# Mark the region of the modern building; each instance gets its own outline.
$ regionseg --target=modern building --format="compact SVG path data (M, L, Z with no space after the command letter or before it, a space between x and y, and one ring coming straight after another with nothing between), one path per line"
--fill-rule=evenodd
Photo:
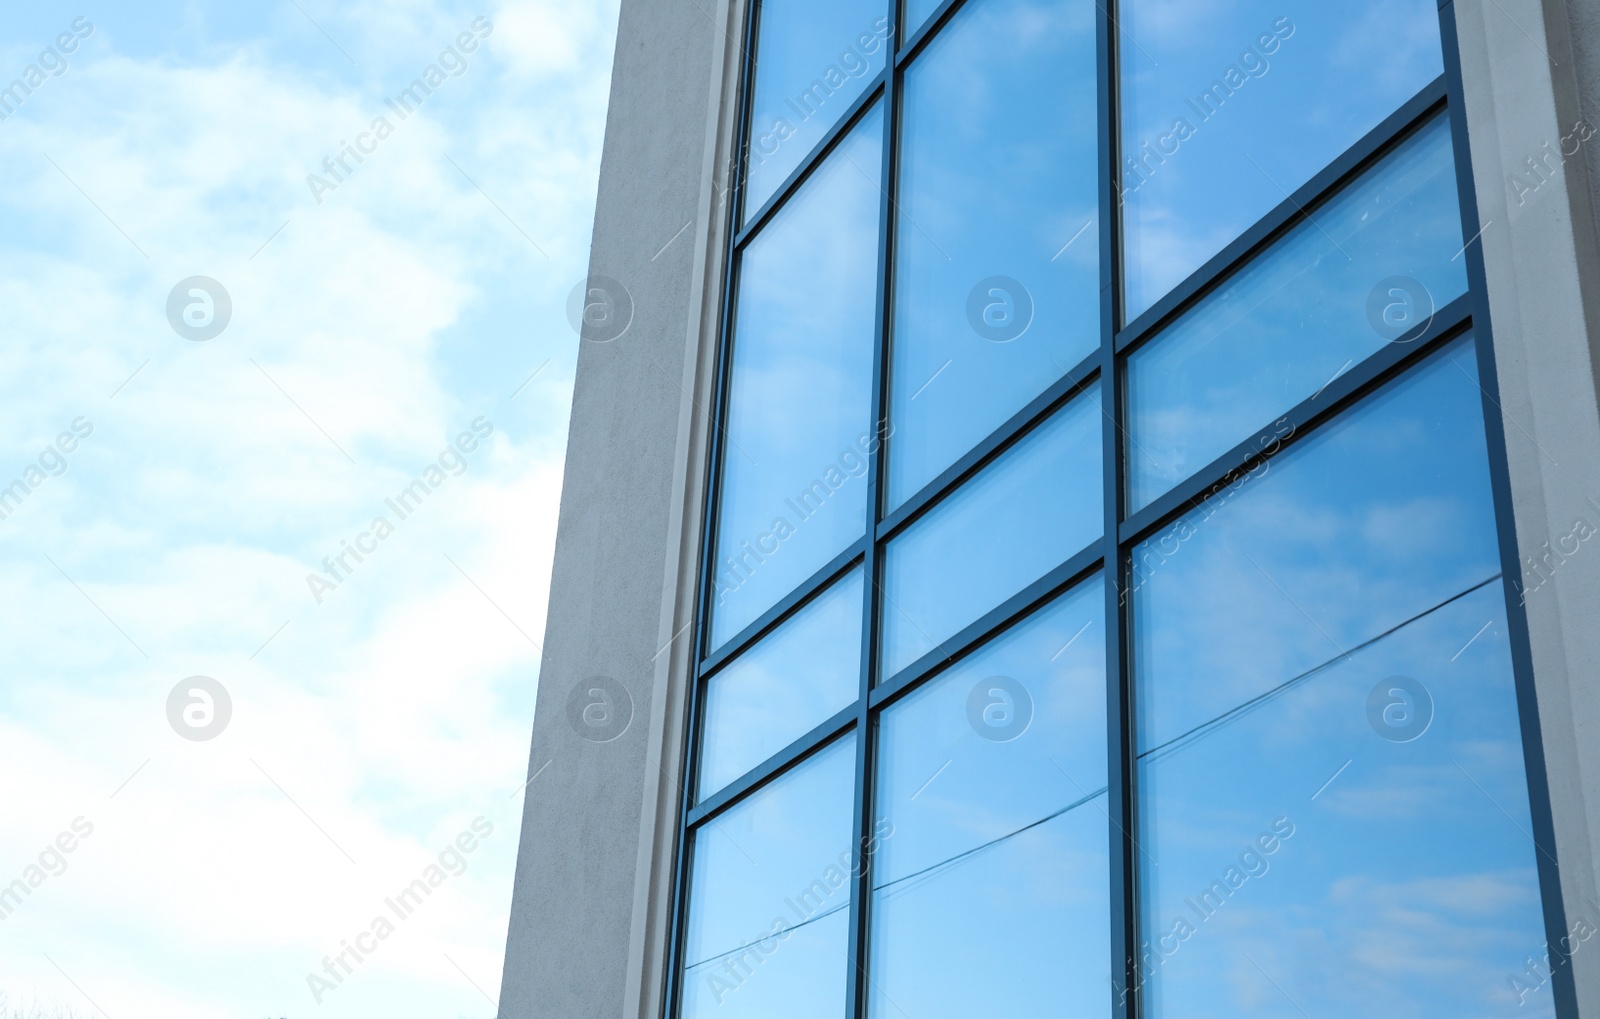
M1600 540L1600 435L1596 364L1600 7L1575 0L1360 0L1326 5L1088 0L623 0L589 279L574 295L584 326L500 1014L505 1019L1104 1017L1600 1017Z

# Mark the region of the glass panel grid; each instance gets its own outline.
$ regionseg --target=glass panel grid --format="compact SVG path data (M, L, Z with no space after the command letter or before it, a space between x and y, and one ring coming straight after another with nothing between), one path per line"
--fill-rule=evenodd
M1181 506L1170 496L1143 507L1130 504L1124 458L1133 455L1127 433L1126 357L1117 355L1117 331L1124 321L1126 284L1121 264L1122 228L1117 192L1124 170L1119 143L1129 126L1116 122L1118 83L1111 72L1130 43L1117 17L1126 17L1130 3L1095 3L1100 134L1100 209L1089 239L1097 234L1101 265L1100 308L1084 311L1099 322L1099 367L1079 382L1096 385L1107 398L1103 405L1105 454L1100 479L1082 479L1097 485L1106 524L1097 562L1084 565L1086 572L1108 567L1101 637L1106 685L1099 710L1105 712L1106 792L1102 800L1109 832L1108 876L1102 908L1110 908L1103 929L1108 932L1111 961L1109 1002L1083 1013L1132 1019L1172 1013L1161 1005L1162 992L1155 982L1162 965L1161 953L1151 948L1166 932L1134 909L1141 885L1152 877L1139 840L1150 804L1134 798L1134 777L1140 768L1137 726L1145 724L1135 687L1135 605L1149 576L1140 576L1134 553L1172 531L1196 506L1209 510L1225 504L1242 481L1277 461L1280 448L1298 450L1308 437L1319 437L1367 405L1375 388L1394 379L1405 381L1471 327L1484 344L1485 326L1471 317L1481 311L1480 293L1452 306L1453 320L1437 322L1422 340L1408 335L1404 351L1391 345L1347 367L1324 387L1329 399L1320 404L1313 397L1279 421L1289 425L1290 435L1270 449L1219 461L1179 486L1178 491L1197 493ZM879 290L872 382L872 419L879 429L867 458L867 535L858 550L866 592L860 648L860 693L854 707L832 729L814 734L815 743L782 762L767 762L731 782L711 803L696 807L685 795L679 845L673 928L677 933L671 949L666 1019L684 1014L684 932L694 925L693 884L690 874L692 841L716 829L718 818L787 781L824 753L834 756L842 744L833 741L848 733L856 757L852 804L838 803L853 811L854 838L842 876L849 901L843 944L833 942L841 982L838 1014L853 1019L898 1014L874 986L870 966L894 955L896 946L873 942L868 958L869 933L879 921L871 904L875 888L894 878L885 871L881 881L871 854L893 857L882 841L892 828L882 796L894 794L885 790L895 745L884 735L891 711L920 702L943 682L964 674L961 669L980 668L985 654L1012 633L1044 622L1050 608L1067 597L1066 592L1085 589L1082 574L1001 618L991 612L982 634L963 634L961 647L946 645L949 662L886 676L882 665L884 560L889 541L907 532L897 520L890 529L884 518L901 503L919 508L950 497L983 473L970 462L959 461L913 494L897 493L891 504L884 489L896 434L888 413L890 348L895 344L888 315L894 287L891 238L905 230L896 201L904 79L962 13L999 0L957 0L941 4L907 2L905 26L894 23L900 3L886 3L894 48L880 97L884 143L881 180L887 200L882 207L875 282ZM1521 608L1505 602L1501 583L1495 581L1471 595L1482 602L1471 610L1488 612L1490 638L1483 653L1495 659L1509 691L1513 673L1526 711L1530 664L1525 646L1517 644L1519 628L1509 622ZM1555 871L1541 860L1497 888L1497 893L1521 896L1525 920L1543 911L1546 929L1557 932L1561 924L1558 896L1552 892ZM718 648L741 648L740 654L757 653L775 623L769 615L750 623L739 635L710 640L708 602L704 600L695 634L698 655L719 669L728 665ZM1490 783L1496 793L1514 802L1517 788L1542 788L1542 781L1523 782L1520 766L1506 773L1503 756L1496 758L1490 748L1475 745L1458 764L1480 771L1492 760L1499 762ZM1314 210L1365 166L1352 149L1327 168L1307 164L1306 175L1324 181L1335 166L1340 177L1316 195L1296 195ZM1516 562L1513 540L1506 525L1507 497L1497 480L1490 514L1495 548L1501 562ZM1191 277L1182 288L1189 306L1252 260L1249 256L1230 256L1231 265L1211 264L1208 278ZM1007 445L1011 436L1037 426L1059 402L1023 421L1011 420L977 445L979 449ZM1289 209L1297 203L1284 192L1285 201L1244 234L1246 238L1268 222L1317 224L1316 216ZM807 597L844 574L842 564L834 562L800 585L781 605ZM822 156L815 150L798 162L799 170L769 202L785 201L806 187L808 168ZM1445 80L1437 87L1451 98L1448 115L1458 132L1463 123L1457 110L1461 90L1457 71L1447 58ZM1548 803L1535 794L1523 819L1537 833L1549 833ZM1277 816L1261 817L1261 837L1278 852L1288 841ZM730 263L771 224L767 222L730 238L728 253ZM1468 279L1481 288L1481 264L1470 244L1462 251ZM1445 50L1455 45L1453 14L1446 6L1438 15ZM726 343L730 342L725 325L717 420L728 398ZM1463 200L1462 220L1453 226L1464 236L1477 230L1470 196ZM1487 472L1504 476L1503 452L1496 440L1489 442ZM725 443L713 436L712 466L724 463L730 455ZM1392 140L1418 129L1425 119L1420 116L1394 127ZM1133 311L1160 298L1146 283ZM718 472L713 468L708 503L715 513ZM1147 349L1165 339L1159 332L1136 339ZM1503 740L1509 731L1519 741L1526 731L1503 725L1497 730ZM1293 956L1283 950L1263 961L1293 963ZM1340 127L1346 145L1362 125ZM1267 846L1253 842L1243 848L1265 857ZM908 52L903 45L921 32L916 53ZM1287 1002L1268 1003L1262 997L1263 1016ZM1408 78L1404 88L1395 84L1389 91L1397 96L1416 83ZM750 92L751 69L746 67L742 97ZM1456 159L1464 157L1464 140L1454 140ZM1065 999L1058 995L1047 999L1056 1010ZM1557 1014L1572 1019L1566 1012L1523 1012L1517 1014ZM753 32L744 49L749 53L754 43ZM1327 1012L1319 1007L1312 1012L1319 1019ZM1236 1008L1216 1014L1245 1014ZM702 585L702 599L708 599L707 584ZM691 747L700 736L691 731ZM825 1012L835 1014L835 1005L829 1004ZM1006 889L1026 895L1029 889ZM702 573L709 581L711 564ZM1464 668L1483 669L1482 662ZM1195 795L1204 806L1202 790ZM1155 326L1167 330L1170 321ZM1217 247L1236 250L1223 242Z
M796 194L740 251L728 397L724 413L725 450L719 500L711 632L717 644L737 633L864 534L868 523L868 451L873 448L871 384L875 294L873 279L880 213L883 112L876 104L858 120Z
M1124 214L1124 295L1130 320L1144 311L1443 71L1436 0L1360 0L1289 7L1267 0L1238 0L1221 6L1136 0L1119 5L1122 33L1120 93L1123 162L1118 186Z
M882 70L893 43L893 21L883 14L878 0L761 0L756 69L751 90L750 122L742 201L744 221L751 219L768 201Z
M699 800L706 799L854 701L859 694L863 583L862 571L858 567L827 588L761 640L705 680L698 765Z
M1098 345L1099 255L1093 232L1097 202L1094 6L1087 0L982 0L962 6L906 68L902 91L897 180L890 418L895 430L884 485L889 510L901 505Z
M885 603L880 612L881 681L891 680L897 673L1094 541L1103 525L1100 467L1104 415L1098 388L1090 386L936 504L884 546L880 588Z
M1457 256L1462 245L1450 129L1442 112L1339 193L1198 302L1156 340L1136 349L1127 361L1130 493L1134 509L1140 509L1249 435L1250 431L1315 393L1334 375L1422 325L1467 289L1466 267Z

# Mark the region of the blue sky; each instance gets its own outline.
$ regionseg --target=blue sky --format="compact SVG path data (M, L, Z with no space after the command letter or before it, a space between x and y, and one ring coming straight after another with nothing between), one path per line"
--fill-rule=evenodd
M517 840L577 340L566 318L567 295L585 272L616 18L614 1L294 1L241 5L210 2L35 4L9 15L0 46L0 85L22 75L80 16L78 48L0 126L0 327L8 369L0 381L0 487L21 478L27 493L0 523L0 810L0 888L20 877L81 816L93 829L0 925L0 989L13 1005L34 1000L118 1016L493 1016ZM492 829L449 877L318 1004L306 981L481 816ZM180 739L166 718L169 692L193 675L213 676L230 694L233 718L214 740ZM166 319L168 293L193 275L219 280L232 299L232 319L214 340L183 339ZM386 105L478 19L479 46L403 121ZM394 129L319 202L306 180L382 114ZM489 437L445 462L444 479L405 520L386 506L474 423ZM306 577L359 538L371 551L317 601ZM361 537L381 514L394 525L382 541Z

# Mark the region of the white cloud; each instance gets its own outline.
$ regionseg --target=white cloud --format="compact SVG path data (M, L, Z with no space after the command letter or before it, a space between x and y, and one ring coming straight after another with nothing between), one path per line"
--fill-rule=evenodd
M497 26L484 47L318 206L304 180L479 12L416 1L360 5L320 19L361 64L359 80L306 72L265 43L188 61L148 58L109 21L47 98L0 127L0 211L17 227L0 240L0 333L7 351L0 486L21 473L75 416L88 416L95 431L0 527L0 602L10 638L0 647L0 780L7 784L7 825L0 832L0 883L9 882L79 815L96 829L0 928L0 992L88 1007L44 953L111 1014L290 1016L313 1006L305 981L480 814L494 824L494 835L318 1009L326 1015L490 1015L498 984L526 761L576 343L565 321L564 296L584 271L615 21L614 4L507 4L485 12ZM233 722L214 742L180 740L164 716L168 690L195 673L217 677L232 693ZM235 311L223 336L200 344L177 337L163 317L168 289L195 273L223 281ZM385 505L480 415L494 434L404 521ZM318 605L304 578L382 513L396 529ZM549 358L539 380L512 399L513 389Z

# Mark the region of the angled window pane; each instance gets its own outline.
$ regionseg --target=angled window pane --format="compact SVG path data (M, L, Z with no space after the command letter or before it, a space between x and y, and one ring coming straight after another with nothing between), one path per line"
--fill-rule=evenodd
M1544 937L1522 747L1506 632L1484 430L1472 341L1453 345L1271 464L1272 469L1167 537L1135 550L1135 657L1141 836L1148 1016L1282 1017L1298 1005L1310 1019L1376 1016L1550 1015L1548 1008L1521 1007L1505 988Z
M896 282L888 498L891 510L918 491L1094 349L1099 342L1095 0L971 0L906 71L899 173Z
M1159 745L1480 583L1500 571L1475 365L1469 342L1458 341L1371 398L1196 508L1133 550L1131 580L1136 616L1136 661L1142 682L1165 676L1155 696L1141 699L1139 730L1142 747Z
M1081 550L1102 532L1101 406L1097 387L1077 396L889 543L886 550L881 645L882 676L890 677Z
M1436 0L1354 0L1338 4L1296 5L1292 12L1266 0L1246 0L1221 6L1131 0L1120 5L1123 173L1120 185L1124 229L1126 318L1131 319L1146 310L1443 72Z
M844 1019L847 1013L847 933L851 887L855 751L853 736L841 740L759 790L694 833L679 1016L683 1019L760 1019L790 1015L818 1019Z
M712 795L856 700L859 695L864 582L861 571L856 568L715 674L706 682L698 781L699 799Z
M904 0L902 21L903 27L902 38L907 40L911 39L933 13L941 5L941 0Z
M1104 593L1098 576L1074 589L889 709L881 716L874 859L869 1016L962 1019L980 1016L1105 1016L1110 1010L1109 894Z
M1467 290L1458 199L1449 125L1442 116L1424 128L1184 315L1178 323L1137 351L1129 360L1130 494L1134 509L1141 508L1301 401L1314 395L1338 374L1409 331Z
M866 116L798 193L745 249L740 268L723 454L711 632L713 648L724 643L864 534L867 514L867 455L875 445L870 397L876 309L882 113L876 109Z
M892 30L881 0L762 0L758 5L758 36L746 165L743 222L760 210L846 112L885 65L887 52L893 47Z

